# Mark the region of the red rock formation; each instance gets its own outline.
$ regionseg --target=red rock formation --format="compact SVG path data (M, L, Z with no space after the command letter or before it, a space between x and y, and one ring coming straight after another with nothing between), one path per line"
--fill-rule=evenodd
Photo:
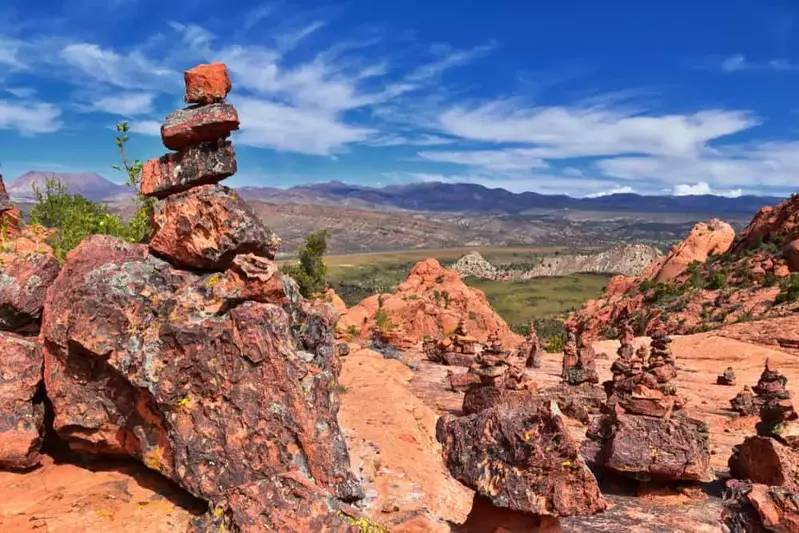
M42 380L42 353L40 344L34 339L28 339L12 333L0 332L0 402L0 468L11 469L26 469L38 465L41 460L39 450L42 443L44 428L44 405L38 395Z
M733 477L767 485L784 487L792 491L799 491L799 452L769 437L756 436L747 438L742 444L735 447L729 461L730 472Z
M59 271L59 264L48 245L38 246L24 237L8 243L8 251L0 254L0 330L11 331L23 334L38 334L47 288L55 279Z
M167 116L161 128L162 143L168 148L174 150L180 150L198 144L228 138L232 132L239 129L239 120L236 108L226 103L218 103L209 105L178 110Z
M730 480L727 484L727 489L724 496L724 509L722 513L722 522L729 533L764 533L768 532L791 533L799 533L799 494L779 487L770 487L760 484L752 484L737 480Z
M477 414L448 421L440 418L437 429L437 437L444 447L445 463L455 478L491 500L494 506L540 515L561 516L590 515L603 511L607 505L599 490L596 480L580 456L577 444L572 440L560 417L548 408L511 410L503 409L488 409Z
M653 269L656 263L647 268L643 277L660 282L672 280L682 274L692 261L705 262L710 254L720 254L726 252L734 242L735 232L729 224L717 219L713 219L707 223L701 222L694 226L686 239L674 246L668 255L664 258L656 273L650 277L646 275Z
M225 65L220 63L199 65L185 72L184 77L186 88L184 100L189 104L211 104L223 100L232 89L232 85Z
M273 233L262 226L255 215L236 192L220 185L205 185L171 196L157 204L154 217L155 229L150 242L150 251L181 267L214 270L223 270L229 266L236 255L251 253L273 259L280 241Z
M799 235L799 197L794 195L775 206L767 206L760 209L743 231L733 247L733 251L737 254L756 247L761 243L779 239L786 245L790 245Z
M395 293L371 296L359 304L350 308L341 320L340 327L345 330L354 326L360 333L361 337L366 338L374 327L376 314L380 309L390 323L389 327L398 328L411 342L419 342L426 336L438 339L444 338L454 331L462 319L479 342L485 342L490 332L496 332L507 347L515 347L522 341L521 337L510 330L507 324L491 307L482 291L466 286L456 272L445 269L434 259L427 259L414 266L406 280L398 285Z
M143 167L141 175L141 190L142 194L159 198L164 198L176 193L186 191L199 185L215 184L234 174L237 169L234 149L230 142L218 140L187 147L180 152L167 154L158 159L149 160Z

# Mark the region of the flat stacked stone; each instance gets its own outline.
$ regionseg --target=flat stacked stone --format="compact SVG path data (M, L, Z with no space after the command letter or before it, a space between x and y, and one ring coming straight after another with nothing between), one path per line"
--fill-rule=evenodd
M223 64L199 65L185 73L186 88L185 101L191 106L168 115L161 130L164 146L177 151L147 162L142 169L141 193L158 199L154 214L154 229L150 243L151 252L182 268L222 271L230 267L234 258L243 253L274 259L279 241L276 236L261 224L257 217L235 192L218 184L237 171L235 151L227 137L240 126L236 109L223 101L232 87L226 68Z
M729 367L719 376L717 376L717 384L727 386L734 386L737 381L735 373L733 367Z
M562 372L561 376L564 380L566 379L568 370L577 365L578 359L578 352L577 329L576 325L572 323L566 323L565 329L566 327L563 351Z
M522 369L511 364L504 354L481 353L475 358L475 362L470 368L468 373L479 378L469 384L464 397L462 411L466 415L476 413L494 407L501 407L506 408L519 407L535 403L535 396L536 386L526 375Z
M582 448L587 459L599 466L640 479L703 481L711 478L708 428L703 422L687 417L682 410L684 405L671 381L676 375L676 362L669 348L670 338L663 332L657 332L653 337L651 354L645 367L646 348L640 349L630 356L631 344L623 338L618 360L614 364L614 379L606 385L610 395L604 408L605 414L595 421L588 430Z
M740 392L730 401L732 409L740 414L746 416L754 416L759 415L762 407L769 401L780 399L786 395L790 399L790 394L785 389L787 382L787 378L771 368L768 358L765 363L765 367L757 383L754 387L744 386L744 390Z

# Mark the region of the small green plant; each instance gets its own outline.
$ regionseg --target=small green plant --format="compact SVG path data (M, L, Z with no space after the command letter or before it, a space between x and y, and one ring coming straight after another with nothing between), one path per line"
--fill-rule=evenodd
M793 302L799 299L799 273L792 273L789 278L784 279L780 285L780 292L775 299L775 304L779 304Z
M380 330L386 330L391 329L392 325L391 321L387 313L381 308L375 312L374 318L375 323Z
M447 309L449 308L450 298L448 291L442 291L441 295L444 301L444 308Z
M547 338L544 344L544 350L549 353L555 353L562 352L564 347L564 340L562 335L554 335Z
M727 286L728 280L728 273L723 269L717 269L710 275L707 281L706 288L710 290L719 290Z
M137 209L133 216L128 223L129 240L136 242L149 242L151 231L151 223L156 199L141 194L141 174L143 166L142 162L138 159L131 161L127 158L126 145L128 141L129 126L127 122L121 122L116 125L117 136L114 137L120 156L122 165L112 165L112 169L126 173L126 185L133 187L136 191L137 195L136 199Z
M288 264L283 266L283 272L289 275L296 281L303 296L309 298L321 291L326 286L327 267L322 259L328 248L329 230L319 230L306 236L305 244L298 250L299 264Z

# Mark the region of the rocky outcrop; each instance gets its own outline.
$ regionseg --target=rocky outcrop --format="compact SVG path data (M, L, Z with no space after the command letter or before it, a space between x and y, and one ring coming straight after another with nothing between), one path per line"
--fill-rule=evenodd
M25 236L19 238L6 244L4 252L0 252L0 330L17 332L23 334L38 334L47 288L55 279L59 271L59 264L50 247L43 243L34 241Z
M732 533L764 533L768 532L791 533L799 532L799 493L782 488L750 483L737 480L729 480L724 496L724 507L721 518L726 530Z
M291 278L282 279L273 260L277 241L236 194L220 185L199 185L160 199L155 213L155 232L150 246L131 244L106 236L91 236L69 253L60 274L48 291L42 327L46 387L54 412L53 427L64 444L80 453L134 457L213 506L213 513L197 520L194 531L266 531L349 530L357 518L343 503L361 497L360 487L350 471L348 451L337 421L339 401L334 388L340 367L334 345L335 310L324 302L304 301ZM217 65L187 73L187 101L216 101L226 93L224 66ZM214 155L199 153L195 172L207 167ZM199 183L189 175L183 184Z
M0 332L0 468L16 470L30 468L38 465L41 459L39 452L43 439L44 421L44 406L41 388L43 360L41 346L36 340L23 337L12 333Z
M538 515L562 516L589 515L603 511L607 505L599 490L596 480L581 458L577 445L571 438L557 411L557 406L534 409L489 409L476 414L447 421L442 418L438 422L437 437L444 447L445 463L454 477L490 500L495 506Z
M434 259L427 259L414 266L406 280L398 285L394 293L375 295L350 308L340 321L340 328L345 331L352 328L358 331L362 338L369 338L380 317L380 328L394 330L411 342L419 342L426 336L439 339L449 336L463 319L478 341L484 342L492 331L509 347L516 347L523 339L511 331L507 324L492 308L483 292L465 285L457 273L444 268Z
M621 274L627 276L637 276L651 263L664 255L654 246L639 244L617 246L597 253L548 255L536 259L536 264L526 270L507 270L494 266L477 251L471 252L462 257L450 267L464 277L473 277L481 279L502 280L529 280L537 277L554 276L562 276L579 273Z
M729 224L717 219L713 219L708 222L701 222L695 225L685 239L673 247L669 253L661 261L650 264L643 272L643 277L660 282L670 281L683 273L691 262L695 261L701 263L705 262L709 255L725 253L730 247L735 239L735 232ZM655 268L657 272L652 273Z

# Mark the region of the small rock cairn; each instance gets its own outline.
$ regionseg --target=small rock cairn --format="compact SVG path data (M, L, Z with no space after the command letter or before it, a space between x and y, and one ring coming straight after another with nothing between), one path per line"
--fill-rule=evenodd
M576 386L585 383L595 384L599 383L599 378L596 369L596 353L592 346L583 346L581 333L575 324L569 324L567 327L566 342L564 346L563 369L563 379L570 385Z
M529 331L525 340L519 349L519 354L525 361L525 366L528 368L541 368L542 347L532 320L529 324Z
M760 414L761 409L767 402L782 398L790 398L790 394L785 388L787 384L787 378L775 370L771 368L769 360L766 360L764 369L757 384L752 388L745 386L743 390L730 401L732 409L744 416L755 416Z
M734 386L737 382L735 373L733 367L728 367L721 375L717 377L717 384L727 386Z
M223 101L232 87L226 68L222 63L198 66L185 72L185 102L191 106L176 111L167 116L160 131L166 148L177 151L149 161L143 167L141 177L141 193L159 199L155 208L150 248L151 252L182 268L222 271L229 267L237 254L250 253L273 260L280 240L262 225L252 211L236 193L218 183L236 173L237 167L233 145L226 139L240 126L236 108ZM213 231L221 224L226 231Z

